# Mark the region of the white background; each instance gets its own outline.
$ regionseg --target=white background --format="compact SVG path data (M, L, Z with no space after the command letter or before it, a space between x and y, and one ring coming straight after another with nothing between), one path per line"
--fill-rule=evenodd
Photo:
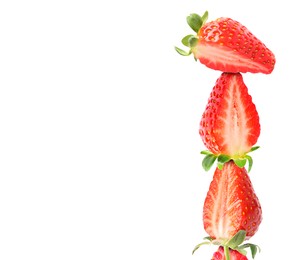
M206 235L202 226L202 207L213 173L202 170L200 151L205 149L198 134L198 126L210 92L220 72L209 70L191 57L182 57L173 50L175 45L181 46L180 39L191 31L186 23L186 16L193 12L201 14L208 9L210 21L222 16L228 16L242 23L273 51L277 60L275 71L271 75L243 74L244 80L260 114L261 134L257 144L262 147L253 153L254 165L250 176L263 208L263 221L258 232L251 240L263 249L256 259L287 259L292 249L293 223L293 118L294 104L292 95L293 49L290 37L293 27L291 1L176 0L126 1L11 1L0 2L0 260L18 259L45 260L101 259L105 260L124 259L134 260L167 259L210 259L216 247L203 247L192 257L191 251Z

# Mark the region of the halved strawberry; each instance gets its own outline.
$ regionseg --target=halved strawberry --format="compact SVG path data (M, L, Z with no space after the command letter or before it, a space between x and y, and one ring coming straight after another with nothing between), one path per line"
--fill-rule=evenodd
M244 84L242 75L239 73L222 73L212 90L200 123L199 133L203 141L209 152L203 152L207 155L203 163L206 170L210 168L213 162L218 156L219 162L224 163L232 159L242 168L248 159L250 168L252 165L252 158L246 154L257 147L253 147L256 143L260 134L260 126L258 113L250 95L249 95L247 86Z
M207 11L202 17L197 14L192 14L186 18L189 25L196 33L196 35L187 35L182 39L182 43L191 49L187 52L177 47L176 48L177 52L182 55L187 56L193 53L195 59L211 69L234 73L239 72L246 72L270 74L273 70L276 62L274 54L267 48L265 44L252 34L247 28L237 21L230 18L226 18L222 17L214 21L206 22L208 15Z
M257 196L256 195L246 169L238 167L232 160L223 165L222 171L218 167L216 169L206 197L203 208L203 220L204 228L209 236L214 240L218 241L223 245L241 230L246 232L246 239L248 239L256 233L262 220L262 210Z

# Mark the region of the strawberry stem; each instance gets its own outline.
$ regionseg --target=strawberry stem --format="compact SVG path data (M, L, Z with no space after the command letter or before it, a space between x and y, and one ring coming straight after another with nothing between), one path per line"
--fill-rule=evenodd
M224 246L225 259L228 260L230 260L229 247L228 246Z

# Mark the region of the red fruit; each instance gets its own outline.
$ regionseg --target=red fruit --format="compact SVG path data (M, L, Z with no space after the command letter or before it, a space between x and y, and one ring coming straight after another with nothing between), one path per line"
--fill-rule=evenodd
M201 118L199 133L205 145L210 152L217 155L222 154L227 155L232 158L242 158L250 151L252 147L257 141L260 134L260 126L258 113L246 86L240 73L222 73L212 90L205 110Z
M234 73L239 72L264 73L269 74L273 71L275 63L275 56L269 49L244 26L240 23L230 18L220 18L214 21L205 23L208 16L207 11L202 17L196 14L192 14L187 17L187 21L191 28L195 31L197 35L188 35L182 39L182 42L185 46L190 47L190 51L186 52L176 47L176 50L182 55L186 56L193 53L195 59L211 69Z
M238 232L243 229L246 233L246 239L248 239L256 233L262 220L262 210L258 199L256 195L246 169L238 167L233 161L225 163L222 170L216 167L216 169L205 200L203 210L203 221L205 230L211 238L218 241L222 244L224 244Z
M229 252L230 260L248 260L248 258L247 257L236 250L234 250L230 249ZM213 256L211 260L226 260L225 255L224 248L221 246L220 246L217 251L213 254Z

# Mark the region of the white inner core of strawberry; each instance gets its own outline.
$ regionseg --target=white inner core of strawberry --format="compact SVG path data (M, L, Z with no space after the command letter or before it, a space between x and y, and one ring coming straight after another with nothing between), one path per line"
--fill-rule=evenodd
M228 91L229 95L226 99L227 103L227 107L226 112L223 117L220 117L220 120L223 120L224 124L224 132L222 133L224 140L224 144L229 144L227 148L230 154L233 154L237 156L242 155L247 152L250 147L248 147L247 140L249 134L249 130L247 126L247 122L248 118L244 110L246 110L245 104L243 104L241 94L238 87L238 83L235 77L230 81L229 89Z
M237 209L240 204L240 199L235 199L231 196L234 196L236 188L234 185L236 176L233 175L235 179L231 179L230 169L222 172L222 176L219 181L219 188L212 198L215 203L211 213L212 218L211 219L211 227L213 234L215 234L216 238L222 240L230 239L232 234L236 230L231 220L232 212L234 212L233 216L238 213L238 209Z

